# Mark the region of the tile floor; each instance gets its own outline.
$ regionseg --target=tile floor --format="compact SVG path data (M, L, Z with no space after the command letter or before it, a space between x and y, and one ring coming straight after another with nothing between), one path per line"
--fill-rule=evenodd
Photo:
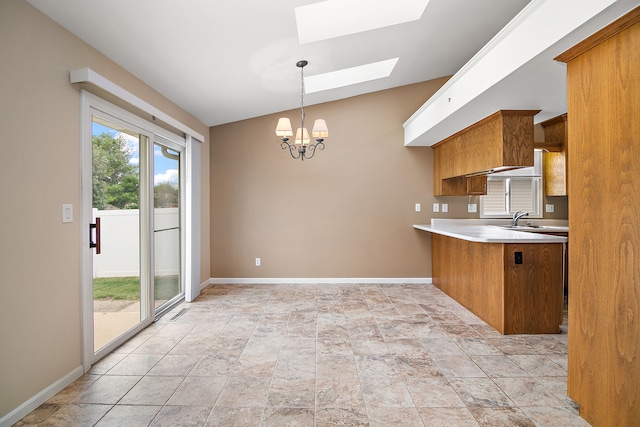
M567 346L566 322L560 335L503 336L431 285L282 285L216 285L207 287L197 301L181 305L95 365L85 375L16 424L20 425L174 426L179 425L218 426L548 426L589 426L577 414L576 404L566 396ZM189 311L172 321L172 317L184 307Z

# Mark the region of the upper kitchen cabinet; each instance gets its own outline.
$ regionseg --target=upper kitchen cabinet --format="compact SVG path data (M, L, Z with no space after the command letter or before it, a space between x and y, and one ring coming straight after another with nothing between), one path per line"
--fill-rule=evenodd
M443 196L477 194L486 194L486 174L521 167L530 167L534 165L534 130L533 117L539 110L500 110L432 146L434 153L434 196Z
M640 233L640 122L640 8L636 8L556 58L567 64L568 112L571 122L568 131L568 180L569 234L569 275L571 282L568 309L568 395L580 405L580 413L592 426L638 426L640 418Z
M567 196L567 151L566 146L568 128L567 125L567 114L561 115L540 123L544 130L545 136L545 142L540 143L536 142L534 146L545 150L543 154L543 167L545 194L547 196Z

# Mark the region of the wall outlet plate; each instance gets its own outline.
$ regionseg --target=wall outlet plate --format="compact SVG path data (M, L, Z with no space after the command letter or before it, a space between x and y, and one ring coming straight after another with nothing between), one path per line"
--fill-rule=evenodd
M477 212L477 204L468 204L468 211L469 213L473 213Z
M261 266L261 258L255 258L255 266L257 267Z
M446 212L444 213L448 212L448 204L443 203L442 206L442 212Z
M65 223L72 223L73 221L73 205L71 204L63 204L62 207L62 222Z
M545 207L545 212L549 213L553 213L554 211L554 204L546 204Z
M416 203L415 206L415 212L420 212L421 210L421 205L420 203Z
M438 212L440 211L440 207L439 203L433 203L433 212Z

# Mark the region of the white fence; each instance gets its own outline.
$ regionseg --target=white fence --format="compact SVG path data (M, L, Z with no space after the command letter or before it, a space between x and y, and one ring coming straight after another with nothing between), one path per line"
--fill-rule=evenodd
M93 256L93 277L127 277L138 276L140 271L139 216L139 210L134 209L130 210L94 210L94 217L101 218L101 254ZM154 228L158 231L154 232L155 248L155 267L156 275L175 275L179 274L180 254L179 215L178 208L155 209Z

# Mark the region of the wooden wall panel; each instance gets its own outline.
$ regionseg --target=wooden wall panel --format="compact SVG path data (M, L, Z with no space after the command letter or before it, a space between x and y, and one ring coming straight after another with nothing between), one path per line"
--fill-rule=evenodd
M620 19L626 24L615 23L558 58L568 61L568 89L569 137L568 141L570 254L569 258L571 285L569 296L569 395L580 404L580 414L594 426L637 426L640 418L640 113L640 8Z

